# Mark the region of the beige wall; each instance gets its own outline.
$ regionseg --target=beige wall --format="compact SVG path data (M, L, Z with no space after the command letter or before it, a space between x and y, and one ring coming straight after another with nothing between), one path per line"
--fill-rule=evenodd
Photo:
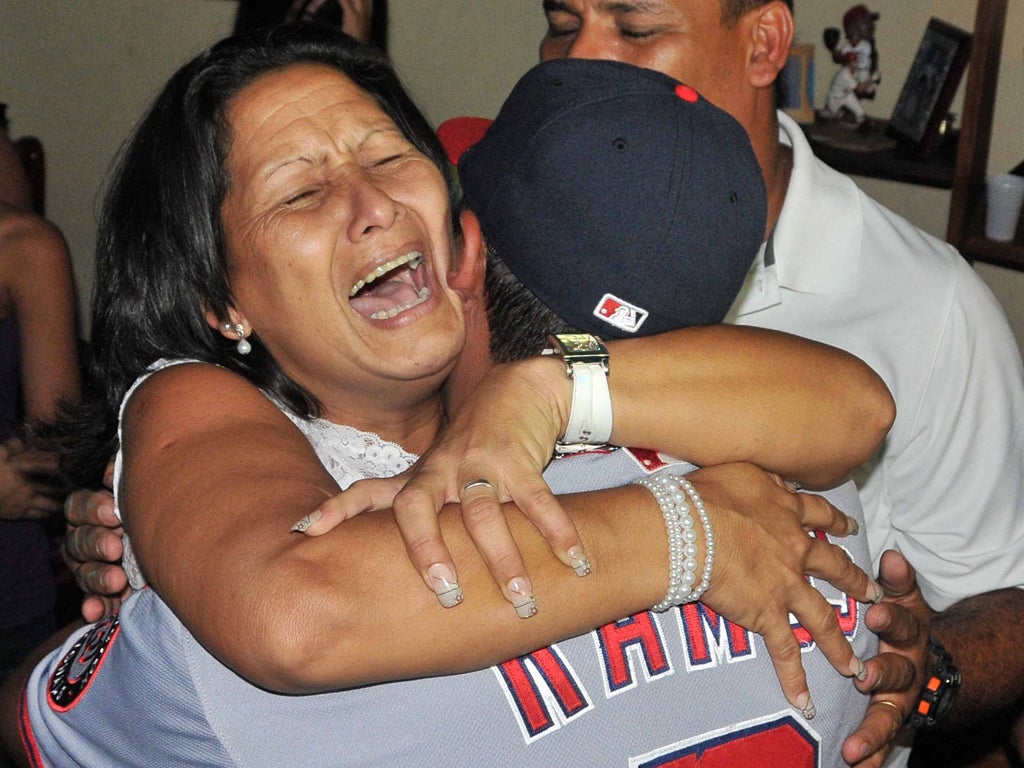
M0 0L0 100L8 103L11 135L35 134L42 140L47 160L47 214L63 231L72 251L83 318L92 287L92 258L100 188L112 156L158 88L182 62L230 29L235 4L227 0L19 0Z
M87 298L92 288L91 258L98 191L108 163L122 138L163 80L190 55L229 30L235 7L229 0L0 0L0 100L9 103L13 135L32 133L43 139L48 155L48 213L64 231L72 248L81 295ZM435 123L457 114L493 115L518 75L536 61L537 44L545 27L538 0L391 0L391 52L412 93ZM957 0L876 0L868 5L882 14L878 35L883 81L879 97L868 111L885 118L891 111L928 19L934 15L970 30L974 4ZM1006 170L1024 159L1024 140L1019 107L1024 101L1024 1L1011 0L1004 48L990 170ZM868 192L930 232L943 237L949 202L949 192L858 178ZM837 24L853 0L797 0L797 40L818 44L816 88L820 105L833 70L820 41L822 28ZM979 271L1005 306L1020 340L1024 343L1024 274L979 264Z

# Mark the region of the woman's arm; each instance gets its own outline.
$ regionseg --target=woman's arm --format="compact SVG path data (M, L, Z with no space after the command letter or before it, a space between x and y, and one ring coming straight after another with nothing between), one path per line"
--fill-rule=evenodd
M460 562L467 599L457 611L442 610L406 557L405 546L389 511L365 514L314 540L287 532L300 511L313 509L337 490L303 437L262 395L237 376L211 366L182 365L155 374L131 398L124 423L124 472L120 494L125 523L147 577L198 639L220 659L257 684L284 692L311 692L412 676L464 671L495 663L648 607L664 597L668 571L665 521L648 491L635 486L565 499L566 508L579 528L593 565L593 575L580 580L558 562L532 525L510 505L504 511L530 568L542 610L527 622L517 618L493 582L456 509L448 507L439 515L443 536ZM831 580L859 600L874 595L874 586L838 548L806 536L804 522L845 535L847 519L820 498L794 494L777 487L779 499L757 522L757 534L741 516L714 516L718 554L707 604L764 635L773 652L794 641L788 611L805 618L834 664L848 674L854 660L844 637L826 637L822 596L807 584L803 574L828 572ZM721 498L750 484L744 469L733 480L697 480L713 510ZM807 686L789 664L784 685L793 702ZM763 566L778 576L771 580L746 577ZM759 543L744 554L734 546L755 540ZM799 652L790 655L799 670Z
M0 203L0 314L14 317L17 323L20 353L20 384L25 416L28 421L54 419L62 400L72 401L79 396L79 380L75 310L70 262L63 238L55 227L41 218ZM20 439L10 439L0 451L0 519L40 519L48 517L60 509L63 493L54 482L58 469L56 456L24 445Z
M21 375L26 418L48 420L56 417L60 400L74 401L80 394L75 301L70 259L62 235L52 224L34 215L0 211L0 252L3 256L0 274L13 313L18 323L21 352Z
M893 400L883 382L864 362L841 350L779 332L727 326L711 326L674 331L655 337L612 342L609 380L613 411L612 443L655 449L705 466L743 460L815 488L837 484L851 469L868 458L886 434L895 414ZM497 502L513 500L543 533L555 553L569 566L573 559L568 553L580 546L578 535L541 476L556 440L565 432L573 391L562 361L547 356L496 366L479 381L458 381L450 395L453 417L438 440L412 471L401 478L360 482L317 510L306 533L317 536L361 511L394 505L411 557L421 575L436 562L458 571L437 529L436 514L444 502L457 500L466 483L483 477L497 490L490 498L474 499L473 533L499 584L528 572L500 518ZM764 502L751 499L751 510Z
M612 440L614 444L654 448L702 466L738 461L749 462L811 488L829 488L841 482L850 471L868 459L887 433L895 417L895 403L881 378L858 358L842 350L788 334L750 327L706 326L649 337L608 343L612 367L609 379L614 413Z

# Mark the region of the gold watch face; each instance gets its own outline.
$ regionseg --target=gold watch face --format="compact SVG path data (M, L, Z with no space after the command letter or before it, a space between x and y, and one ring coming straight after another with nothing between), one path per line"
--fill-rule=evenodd
M566 364L566 373L569 378L573 378L573 370L575 365L582 364L595 364L600 365L605 375L609 375L609 353L607 348L599 338L590 334L554 334L549 337L550 348L544 354L556 354L563 358Z
M580 354L584 355L603 354L607 354L607 349L601 341L591 334L559 334L556 336L562 347L564 353L567 357Z

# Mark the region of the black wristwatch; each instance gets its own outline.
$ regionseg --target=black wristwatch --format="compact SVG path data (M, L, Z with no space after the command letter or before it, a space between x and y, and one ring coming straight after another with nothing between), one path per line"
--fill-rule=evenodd
M910 718L910 726L915 727L932 727L949 713L955 701L957 693L962 683L962 675L953 662L952 656L939 641L931 637L928 642L928 648L933 657L933 662L927 679L923 687L917 704Z

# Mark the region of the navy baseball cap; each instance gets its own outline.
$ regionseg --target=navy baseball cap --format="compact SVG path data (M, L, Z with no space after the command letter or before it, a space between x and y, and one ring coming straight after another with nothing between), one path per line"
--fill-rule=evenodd
M657 333L680 327L720 322L730 307L762 243L766 220L766 195L761 171L743 126L692 89L659 72L612 61L565 59L538 64L518 82L484 137L461 155L458 173L468 206L479 216L485 237L516 277L547 306L569 324L605 339Z

